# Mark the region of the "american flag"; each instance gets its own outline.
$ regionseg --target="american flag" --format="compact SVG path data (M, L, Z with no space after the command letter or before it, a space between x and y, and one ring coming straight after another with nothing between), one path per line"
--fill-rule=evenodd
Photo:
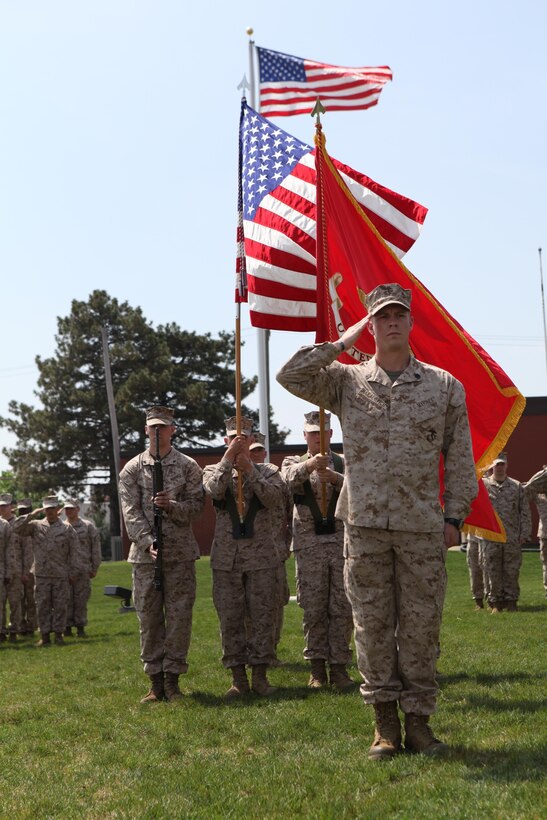
M316 329L316 184L315 149L275 126L243 102L240 124L240 156L236 301L248 301L252 326L278 330L309 331ZM381 235L400 259L418 238L427 212L425 207L382 186L360 173L337 161L333 160L351 192Z
M380 94L385 84L392 79L392 72L388 66L371 67L347 67L335 66L301 58L268 49L257 47L259 66L260 109L265 116L272 117L311 113L318 96L328 111L365 109L376 105Z

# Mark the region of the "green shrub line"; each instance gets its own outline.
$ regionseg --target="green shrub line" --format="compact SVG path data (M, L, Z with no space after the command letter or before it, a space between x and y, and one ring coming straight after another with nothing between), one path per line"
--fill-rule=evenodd
M294 601L285 608L285 624L278 655L283 664L268 673L278 692L267 700L252 695L231 703L221 697L229 685L229 674L221 667L218 623L212 602L209 559L197 563L198 587L188 674L181 678L183 701L142 706L138 703L148 684L140 663L136 613L118 614L120 600L102 594L105 585L131 586L131 569L125 562L104 563L93 583L87 639L66 639L66 646L37 649L31 639L0 646L0 684L3 695L0 716L0 817L180 818L184 817L375 818L547 818L545 784L547 722L545 704L546 601L541 582L541 565L537 554L524 554L519 612L494 615L473 609L464 554L455 551L448 554L448 582L439 664L440 695L437 714L431 720L437 735L450 744L450 755L441 760L403 754L389 762L371 762L365 757L373 735L373 710L363 705L357 688L351 693L307 690L308 664L304 661L301 611ZM293 562L289 561L289 578L294 595ZM359 677L354 663L349 669L356 681Z

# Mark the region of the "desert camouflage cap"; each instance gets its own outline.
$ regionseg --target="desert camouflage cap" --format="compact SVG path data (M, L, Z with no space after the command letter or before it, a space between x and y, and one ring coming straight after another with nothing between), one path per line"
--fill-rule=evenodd
M305 419L304 428L304 432L318 432L321 430L320 423L320 412L316 410L304 414ZM324 430L327 431L331 429L330 422L331 414L326 412L324 414Z
M241 435L250 436L253 430L253 421L246 417L241 417ZM226 432L226 436L235 435L237 434L237 419L235 416L225 420Z
M48 508L57 507L61 506L57 495L53 495L42 498L42 504L43 508Z
M13 498L12 494L8 493L2 493L4 494L0 494L0 505L4 506L13 504Z
M502 463L507 463L507 452L503 452L498 455L498 457L492 462L492 466Z
M64 500L64 504L63 505L65 509L68 508L79 508L81 503L77 500L79 499L72 498L68 498Z
M146 422L147 426L156 425L170 426L174 424L174 410L164 406L151 406L146 413Z
M29 498L23 498L18 501L17 505L17 509L32 509L32 500Z
M410 310L411 299L412 295L411 291L403 288L397 283L381 284L365 296L365 305L370 316L373 316L386 306L393 304L398 304L409 310Z
M249 450L257 449L261 448L265 448L265 435L259 432L255 432L253 435L254 441L250 445Z

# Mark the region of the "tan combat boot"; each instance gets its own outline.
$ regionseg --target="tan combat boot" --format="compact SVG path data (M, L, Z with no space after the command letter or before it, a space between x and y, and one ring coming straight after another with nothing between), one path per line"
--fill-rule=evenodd
M182 699L183 696L178 683L179 673L165 672L164 690L166 698L169 702Z
M482 610L484 607L483 599L482 598L478 598L476 599L475 600L475 610Z
M225 698L232 699L248 693L250 692L249 682L248 681L245 666L243 664L232 667L232 684L229 690L225 694Z
M272 694L276 691L276 688L270 685L266 675L267 669L267 664L260 664L252 667L252 682L251 687L253 692L262 696L268 696Z
M58 645L65 645L64 639L62 633L55 633L55 644Z
M444 743L435 737L429 724L429 715L405 714L405 747L409 752L416 753L421 753L431 756L441 755L448 750L448 746Z
M164 675L163 671L149 675L151 682L151 687L147 695L140 700L140 704L159 702L165 700L164 679Z
M327 685L328 683L326 667L326 663L324 659L317 658L315 659L311 659L311 674L307 685L310 688L321 688Z
M394 757L401 749L401 726L396 701L390 701L384 703L374 704L375 715L376 723L374 740L368 752L368 758L372 760L386 759Z
M51 643L50 638L50 634L48 633L41 633L41 639L37 642L36 646L40 647L49 646Z
M354 687L355 681L349 677L345 664L330 664L329 673L330 684L340 690L346 690Z

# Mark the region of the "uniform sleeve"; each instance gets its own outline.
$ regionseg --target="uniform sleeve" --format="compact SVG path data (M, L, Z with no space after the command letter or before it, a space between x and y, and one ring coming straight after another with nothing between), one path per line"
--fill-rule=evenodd
M96 574L97 572L102 560L101 541L100 534L97 528L93 522L90 522L90 533L89 531L90 539L91 553L90 557L91 565L91 571Z
M168 512L168 516L173 523L181 526L189 524L191 521L200 515L203 509L205 500L203 482L203 472L197 463L191 461L188 465L185 478L184 495L183 500L175 500L171 502Z
M203 475L203 485L206 493L215 500L222 500L225 496L226 491L231 484L232 476L232 465L228 459L223 458L218 464L206 466Z
M120 475L119 486L119 495L121 507L127 532L131 541L138 547L147 548L153 544L154 540L150 524L144 514L141 498L141 491L137 481L138 468L125 466Z
M11 527L7 526L5 529L5 568L6 566L5 575L6 579L10 580L15 577L15 564L16 560L14 543L15 537Z
M303 483L309 479L309 473L306 466L307 462L302 460L297 456L290 456L285 458L282 464L281 471L283 477L288 487L291 494L303 494Z
M32 537L35 531L38 522L32 519L32 512L24 516L18 516L13 526L13 531L20 536L28 536Z
M339 493L342 489L344 481L344 475L333 470L335 474L336 478L336 480L333 485L334 489Z
M23 548L23 571L24 575L28 575L30 573L34 559L33 544L33 539L29 536L21 536L22 540Z
M449 396L448 407L446 416L443 443L444 469L444 512L445 516L464 520L469 514L472 502L478 493L478 486L472 449L472 444L467 412L464 389L460 382L453 378Z
M283 504L283 481L277 467L273 464L263 465L268 469L259 470L256 464L253 469L247 476L247 481L248 485L266 508L270 509Z
M67 525L68 536L69 552L68 564L69 568L69 575L72 576L77 574L78 568L78 550L79 546L78 535L72 526Z
M529 540L531 536L532 524L531 510L527 494L523 485L519 483L519 506L520 510L519 533L519 538L522 543Z
M341 389L343 382L344 366L335 361L340 353L339 349L332 343L328 342L317 345L301 347L278 372L276 378L279 383L295 396L307 400L340 416L341 404Z

